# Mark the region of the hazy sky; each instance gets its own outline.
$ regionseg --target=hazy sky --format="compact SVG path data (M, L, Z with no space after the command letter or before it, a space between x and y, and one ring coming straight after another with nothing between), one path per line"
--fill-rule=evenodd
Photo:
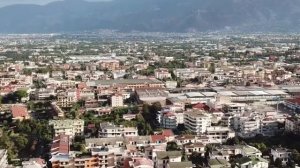
M57 1L59 0L0 0L0 7L7 6L7 5L22 4L35 4L44 5L50 2ZM89 1L106 1L104 0L86 0Z

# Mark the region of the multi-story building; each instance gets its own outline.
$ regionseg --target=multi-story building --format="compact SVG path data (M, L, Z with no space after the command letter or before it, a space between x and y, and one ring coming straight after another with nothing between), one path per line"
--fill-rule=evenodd
M164 128L171 129L175 129L177 126L177 120L176 115L172 112L168 112L163 114L162 113L161 120L161 126Z
M275 162L276 159L281 159L283 164L286 164L291 156L292 156L292 151L288 149L284 148L273 148L275 149L271 149L271 155L274 162Z
M223 109L225 113L230 113L239 114L243 114L245 111L246 104L240 103L227 103L223 105Z
M123 107L124 106L123 101L123 95L118 93L117 93L111 96L111 107Z
M297 115L297 117L291 117L286 119L285 122L285 130L286 132L290 132L296 134L300 134L300 119Z
M61 92L57 94L57 105L61 107L72 107L73 104L77 102L77 94L75 90L73 91L69 90L71 91L63 92Z
M159 68L161 69L156 69L154 73L155 73L155 78L160 79L166 79L171 78L171 73L169 73L168 69L164 68Z
M84 120L77 119L73 120L65 119L67 120L51 120L49 121L49 125L53 126L54 132L56 137L57 136L62 134L65 135L70 135L68 136L73 137L77 135L83 135L84 131Z
M115 137L119 137L126 136L124 137L133 136L138 136L138 132L137 128L131 127L125 127L121 125L122 126L117 126L111 123L100 123L99 136L100 137L104 138Z
M48 89L43 88L41 89L37 89L35 93L35 99L38 100L44 100L48 99L52 96L56 95L54 91L54 89L52 89L46 88Z
M209 141L213 142L222 143L226 142L229 138L231 138L235 137L235 133L231 128L227 127L213 126L215 127L207 127L206 131L206 135L209 139Z
M206 132L207 128L211 126L211 116L203 111L191 110L193 111L188 111L184 112L184 124L187 129L194 133L199 134L197 135L202 134Z
M119 69L120 65L119 60L111 59L104 60L104 59L100 61L99 62L100 68L102 69L106 69L114 71L115 70Z
M255 137L256 135L260 133L260 121L258 119L254 120L256 119L240 118L239 123L239 129L238 134L240 137L247 138Z

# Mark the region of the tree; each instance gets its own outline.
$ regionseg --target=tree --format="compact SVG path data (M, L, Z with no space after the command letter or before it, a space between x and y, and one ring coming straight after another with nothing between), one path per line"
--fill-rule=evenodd
M169 151L176 151L180 150L176 142L168 142L167 145L166 150Z
M215 72L215 63L211 63L209 69L209 70L213 75Z
M274 167L275 166L278 168L282 168L283 167L282 160L279 158L277 158L274 163Z
M21 101L22 98L27 97L28 97L28 94L26 90L16 90L18 91L14 92L14 96L18 99L17 100Z

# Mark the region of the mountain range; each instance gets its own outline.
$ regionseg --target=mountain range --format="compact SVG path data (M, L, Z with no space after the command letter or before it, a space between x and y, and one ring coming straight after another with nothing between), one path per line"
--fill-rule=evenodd
M82 0L64 0L50 3L42 6L38 5L13 5L0 8L0 33L39 33L62 32L87 31L92 31L100 29L113 29L126 32L131 31L158 32L195 32L218 31L234 31L257 32L300 32L300 0L116 0L101 2L89 2Z

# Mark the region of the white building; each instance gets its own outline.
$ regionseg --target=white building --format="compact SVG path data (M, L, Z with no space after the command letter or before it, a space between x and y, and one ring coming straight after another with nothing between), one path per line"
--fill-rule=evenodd
M274 162L275 162L276 159L281 159L283 164L286 164L287 163L289 158L290 158L292 154L291 150L284 148L274 148L276 149L271 149L271 155Z
M208 139L212 142L224 143L225 142L230 138L231 138L235 137L235 133L231 128L227 127L213 126L215 127L207 127L206 136L210 138Z
M99 137L103 138L118 137L123 137L138 136L138 132L137 128L133 127L125 127L121 125L122 126L117 126L111 123L100 123L99 136Z
M187 129L194 133L198 134L202 134L206 132L207 128L211 126L211 116L203 111L198 111L194 110L192 111L188 111L184 112L184 124Z
M154 74L155 72L155 78L160 79L166 79L171 78L171 73L169 73L168 69L164 68L160 68L160 69L155 70Z
M123 107L124 106L123 101L123 95L121 94L115 94L111 96L111 107Z
M65 120L51 120L49 121L49 125L53 126L54 132L56 137L57 136L61 134L68 135L71 137L74 137L76 135L83 135L84 133L84 120L77 119L73 120L67 119Z

